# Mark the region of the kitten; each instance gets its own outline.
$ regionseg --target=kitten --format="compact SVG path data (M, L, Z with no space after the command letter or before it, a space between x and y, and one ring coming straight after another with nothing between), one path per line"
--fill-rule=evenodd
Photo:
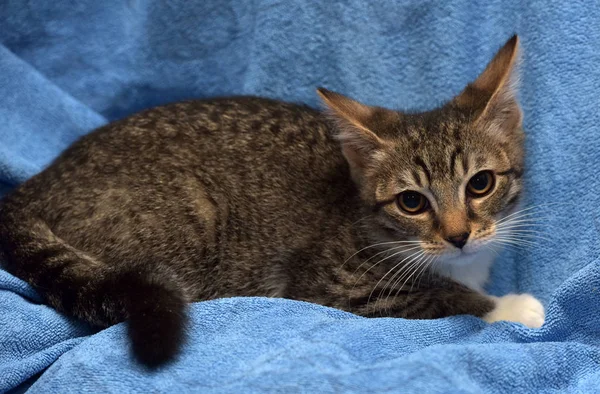
M55 309L103 327L127 320L135 356L146 365L156 365L174 358L184 339L186 303L220 297L245 296L285 297L339 308L364 316L387 316L426 319L469 313L489 321L507 319L538 328L544 321L544 308L534 297L524 294L493 298L482 293L492 259L486 248L494 240L496 223L513 211L521 195L524 151L520 111L513 86L518 40L516 35L507 42L479 77L456 97L435 111L411 114L366 105L321 88L318 92L329 110L327 115L308 107L261 98L243 97L184 102L151 109L100 128L76 142L46 169L14 190L0 203L0 244L5 270L31 283Z

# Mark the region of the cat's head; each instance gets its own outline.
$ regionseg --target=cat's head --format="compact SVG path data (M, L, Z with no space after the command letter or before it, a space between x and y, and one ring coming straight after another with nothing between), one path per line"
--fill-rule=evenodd
M373 210L370 223L377 240L386 241L415 240L419 249L427 254L438 255L447 263L456 264L473 260L467 256L479 254L497 235L498 222L508 215L518 202L521 191L524 155L523 147L522 114L516 98L515 85L515 66L518 49L518 39L515 35L499 51L480 76L457 96L440 108L425 113L405 113L365 105L333 92L321 89L319 93L338 125L341 147L363 199Z

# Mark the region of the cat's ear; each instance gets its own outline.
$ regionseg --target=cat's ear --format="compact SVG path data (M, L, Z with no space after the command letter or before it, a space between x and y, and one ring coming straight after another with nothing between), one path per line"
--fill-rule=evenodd
M462 108L470 111L475 122L482 124L491 124L508 130L520 127L522 119L522 113L517 100L517 94L518 72L517 68L519 47L519 37L515 35L507 41L505 45L500 49L481 74L475 81L471 83L453 100L455 104Z
M350 166L354 180L360 182L363 171L366 167L376 152L382 150L387 143L382 139L373 131L371 126L378 114L382 109L365 105L342 95L323 88L318 88L317 91L330 113L330 114L337 124L339 130L337 137L341 143L343 153Z

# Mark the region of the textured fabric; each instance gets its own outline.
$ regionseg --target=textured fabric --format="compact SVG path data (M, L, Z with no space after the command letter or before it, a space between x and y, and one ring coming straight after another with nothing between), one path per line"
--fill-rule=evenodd
M531 391L590 392L600 387L600 181L600 93L600 4L582 0L559 2L506 0L456 1L403 0L385 1L252 0L154 1L149 0L7 1L0 8L0 194L39 171L72 141L93 128L146 107L186 98L239 94L254 94L317 105L316 85L336 90L371 104L406 109L427 109L447 100L477 75L495 52L515 31L521 36L523 53L521 101L526 114L528 204L540 206L539 229L546 239L520 252L503 252L493 270L490 293L531 292L548 306L547 324L537 331L511 323L486 324L477 318L462 316L433 321L409 321L401 319L366 319L315 305L284 300L238 298L193 304L190 339L179 362L151 373L132 362L123 324L97 333L82 323L65 318L41 303L29 286L0 270L0 392L12 389L47 393L98 391L256 392L260 391L355 392L518 392Z

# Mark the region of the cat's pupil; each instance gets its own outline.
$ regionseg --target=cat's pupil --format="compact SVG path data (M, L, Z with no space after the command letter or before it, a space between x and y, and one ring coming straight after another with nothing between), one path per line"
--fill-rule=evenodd
M415 209L419 207L422 203L421 199L422 197L419 193L413 192L407 192L403 194L403 202L406 207L410 209Z
M478 190L484 190L488 185L489 179L486 174L483 173L475 175L470 182L473 189Z

